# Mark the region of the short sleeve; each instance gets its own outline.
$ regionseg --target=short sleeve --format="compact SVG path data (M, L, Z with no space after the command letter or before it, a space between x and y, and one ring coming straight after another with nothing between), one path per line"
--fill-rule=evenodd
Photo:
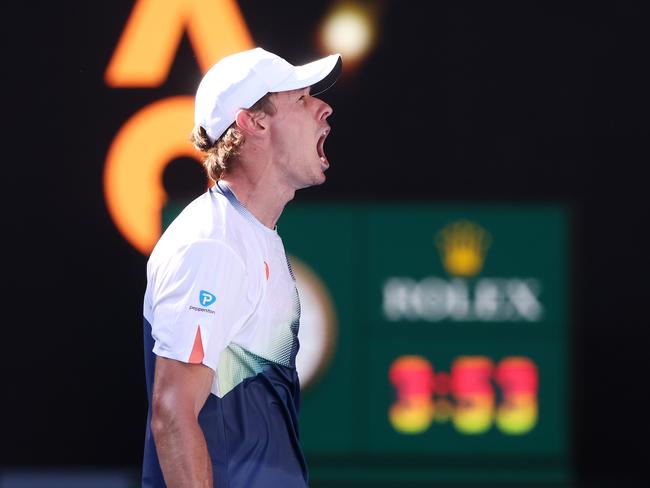
M152 329L154 344L153 351L156 355L189 363L203 363L216 372L219 356L241 327L252 310L246 287L247 278L242 260L232 249L223 243L213 240L201 240L185 246L167 259L159 261L156 269L150 270L149 282L150 290Z

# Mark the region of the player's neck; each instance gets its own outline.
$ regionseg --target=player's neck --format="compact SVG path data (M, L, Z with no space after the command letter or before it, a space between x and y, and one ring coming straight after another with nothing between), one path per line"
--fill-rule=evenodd
M294 198L295 190L263 177L259 174L255 175L243 170L235 170L227 173L222 179L232 190L241 204L259 221L265 226L274 230L286 204Z

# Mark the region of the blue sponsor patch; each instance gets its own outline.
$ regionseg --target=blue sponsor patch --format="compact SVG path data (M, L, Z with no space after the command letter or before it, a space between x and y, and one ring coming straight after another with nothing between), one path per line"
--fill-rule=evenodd
M204 306L208 306L214 302L216 301L216 297L211 293L207 291L203 290L201 290L199 294L199 300L201 305Z

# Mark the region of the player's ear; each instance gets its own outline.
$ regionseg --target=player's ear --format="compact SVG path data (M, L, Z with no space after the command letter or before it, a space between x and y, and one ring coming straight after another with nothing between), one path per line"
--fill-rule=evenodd
M266 114L262 111L253 111L244 109L240 109L235 116L235 121L239 129L245 134L254 136L257 135L262 135L266 130L268 126L266 119Z

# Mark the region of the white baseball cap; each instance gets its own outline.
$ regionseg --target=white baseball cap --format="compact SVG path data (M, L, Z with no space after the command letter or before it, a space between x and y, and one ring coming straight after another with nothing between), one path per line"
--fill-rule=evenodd
M203 127L212 142L219 138L234 121L237 110L248 109L269 92L280 92L303 88L317 84L310 94L315 95L328 89L336 82L341 71L341 54L334 54L301 66L294 66L279 56L258 47L253 49L233 54L223 58L208 70L202 79L197 90L195 101L195 124Z

